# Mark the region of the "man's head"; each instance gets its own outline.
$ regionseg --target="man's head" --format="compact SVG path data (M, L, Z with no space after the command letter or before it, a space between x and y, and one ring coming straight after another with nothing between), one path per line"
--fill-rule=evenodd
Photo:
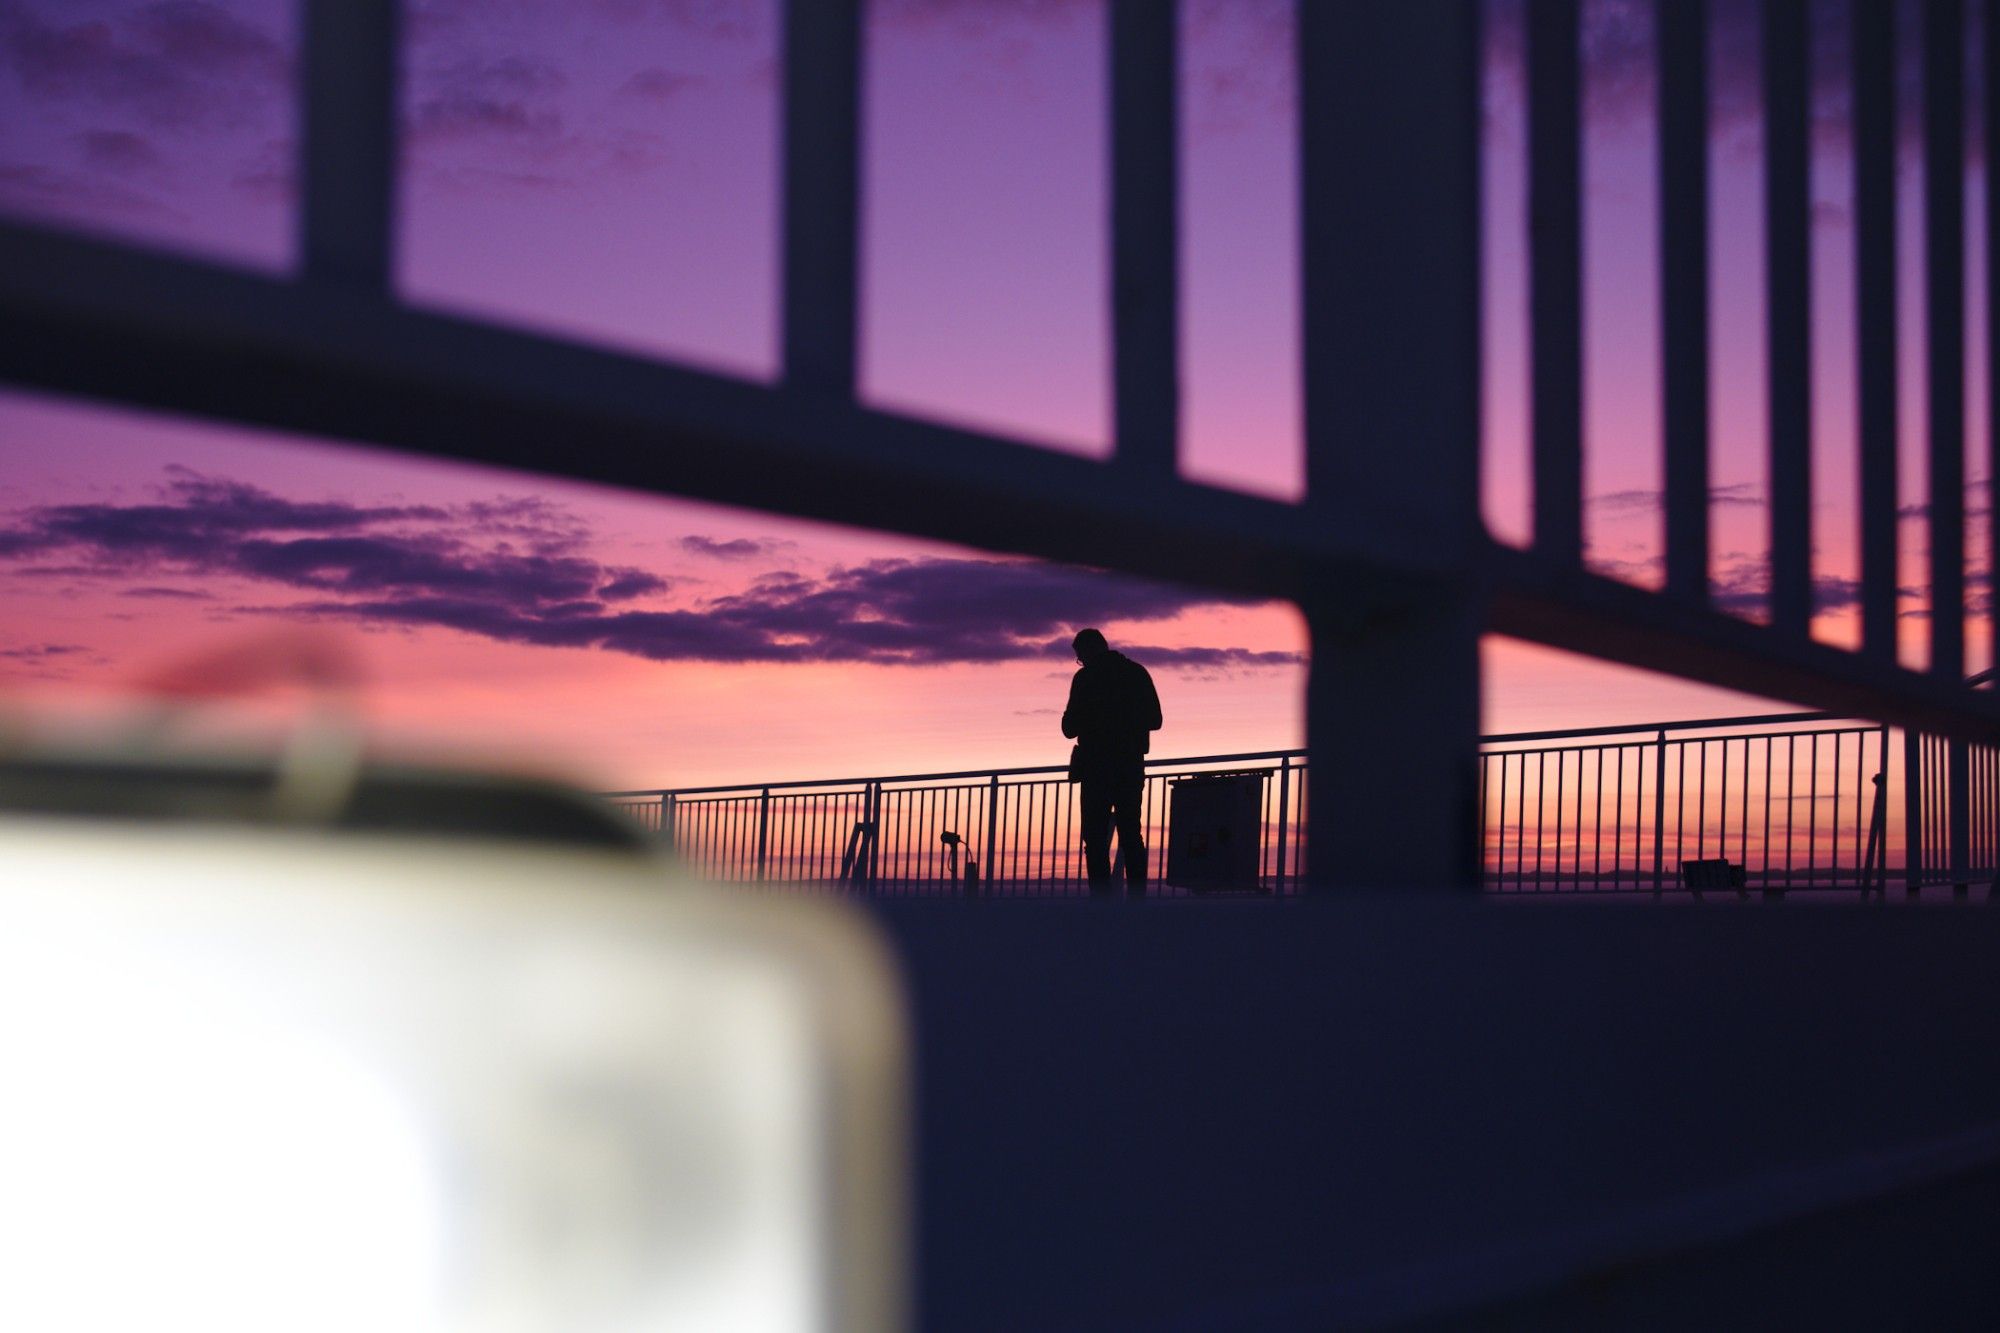
M1086 628L1077 633L1071 643L1077 662L1087 665L1109 652L1108 645L1102 633L1094 628Z

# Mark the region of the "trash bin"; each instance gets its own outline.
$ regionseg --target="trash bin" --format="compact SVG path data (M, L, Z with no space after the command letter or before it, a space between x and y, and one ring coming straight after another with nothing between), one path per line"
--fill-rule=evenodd
M1680 866L1682 887L1691 890L1734 888L1740 890L1746 886L1746 867L1723 859L1697 860L1682 861Z
M1171 782L1166 874L1165 883L1197 891L1261 891L1261 846L1263 789L1268 770L1181 778Z

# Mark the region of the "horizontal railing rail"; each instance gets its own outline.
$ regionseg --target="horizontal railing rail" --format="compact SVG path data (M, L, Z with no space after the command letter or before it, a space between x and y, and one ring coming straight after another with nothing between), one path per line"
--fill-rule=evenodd
M1067 772L1067 765L1057 764L848 778L793 780L784 782L725 784L702 787L652 788L600 793L612 800L670 795L688 796L701 794L822 787L870 783L938 782L987 777L995 773L1006 775L1041 775ZM1251 762L1304 756L1304 749L1260 751L1169 759L1145 759L1146 766Z

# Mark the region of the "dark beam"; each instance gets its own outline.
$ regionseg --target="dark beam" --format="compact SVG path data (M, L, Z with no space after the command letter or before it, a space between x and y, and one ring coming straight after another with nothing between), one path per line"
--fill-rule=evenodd
M1983 238L1986 286L1986 399L1985 404L1988 451L1985 459L1987 519L1986 597L1990 664L2000 664L2000 169L1996 169L1996 159L2000 159L2000 0L1986 0L1982 15L1982 86L1985 234Z
M1765 0L1763 11L1763 88L1766 155L1765 188L1772 624L1791 633L1805 636L1811 617L1811 450L1809 9L1806 0Z
M1662 276L1664 435L1666 458L1666 567L1668 591L1682 598L1705 603L1709 596L1710 557L1709 382L1709 178L1708 12L1706 0L1682 0L1659 7L1661 256Z
M1863 652L1886 663L1896 661L1898 558L1898 409L1896 19L1893 5L1861 4L1853 9L1856 310L1862 643Z
M787 0L785 11L784 143L782 336L784 377L790 386L813 395L844 401L854 396L856 373L859 156L860 20L858 0Z
M1930 609L1931 671L1955 682L1964 676L1965 473L1964 468L1964 14L1962 0L1927 0L1923 37L1925 288L1928 369Z
M302 121L303 131L300 269L309 281L386 294L393 285L393 261L399 0L306 0L303 17Z
M1486 563L1493 577L1489 631L1809 708L1990 743L2000 728L2000 697L1757 624L1683 604L1612 579L1581 572L1554 570L1509 548L1495 546Z
M1169 475L1176 468L1179 406L1177 186L1177 5L1171 0L1113 0L1111 57L1112 125L1112 288L1115 451L1118 462Z
M1582 240L1579 21L1580 0L1530 0L1528 15L1528 104L1534 538L1537 551L1562 564L1579 564L1582 544Z
M1409 580L1378 561L1364 566L1336 554L1388 547L1390 523L1329 525L1295 505L1184 483L1171 475L1126 475L1114 482L1105 464L995 437L483 323L0 221L0 378L28 387L339 441L361 442L994 549L1024 552L1246 594L1293 597L1307 591L1308 570L1328 560L1356 594ZM1444 553L1417 551L1433 573L1444 569ZM1404 563L1410 576L1424 577L1423 563Z

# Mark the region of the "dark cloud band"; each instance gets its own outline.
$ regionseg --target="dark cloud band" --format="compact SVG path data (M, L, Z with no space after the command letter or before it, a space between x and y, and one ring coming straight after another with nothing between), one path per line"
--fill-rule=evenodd
M977 557L888 558L810 576L778 570L735 592L690 606L660 607L640 604L671 589L670 581L643 569L602 563L589 553L589 530L568 511L531 499L450 507L293 501L245 484L174 469L158 499L150 503L53 505L28 510L0 529L0 558L22 563L20 573L58 561L70 575L145 581L124 590L130 596L168 600L207 592L160 585L161 574L241 579L307 594L304 600L264 609L279 614L458 630L502 642L611 651L663 662L808 662L929 665L1068 659L1070 636L1079 625L1166 621L1224 599L1084 569ZM1191 669L1263 668L1296 664L1299 653L1181 645L1132 650L1153 666ZM740 560L770 549L766 542L689 535L680 548L711 557Z

